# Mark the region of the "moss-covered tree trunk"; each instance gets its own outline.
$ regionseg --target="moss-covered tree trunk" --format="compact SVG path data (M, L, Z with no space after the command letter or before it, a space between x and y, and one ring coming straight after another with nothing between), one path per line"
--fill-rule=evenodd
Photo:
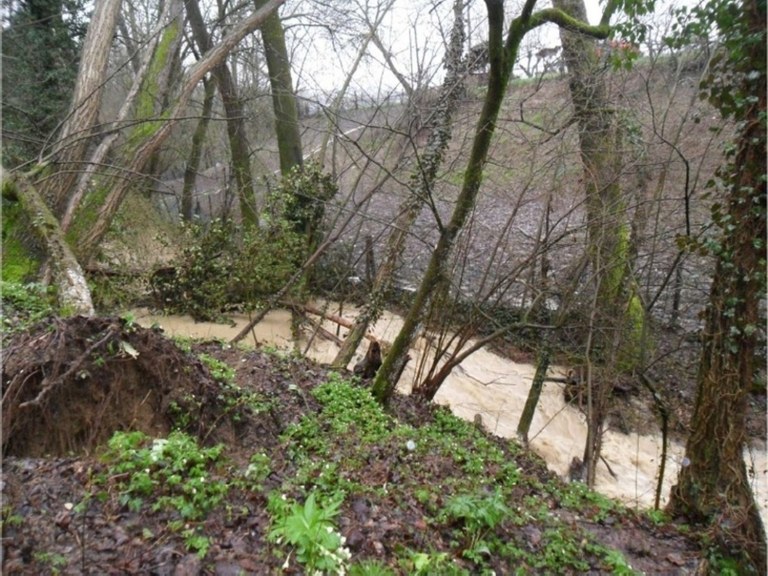
M608 97L607 90L593 38L561 28L560 32L564 57L569 73L569 86L575 116L578 122L580 150L584 173L587 215L588 249L593 274L598 278L598 299L599 307L596 324L600 333L595 344L606 360L614 354L622 368L632 368L637 361L644 319L644 309L631 273L632 252L630 244L631 230L620 179L622 164L622 141L620 123ZM553 6L578 19L586 19L586 8L583 0L553 0Z
M587 219L587 248L596 292L591 349L585 352L604 364L617 365L621 369L632 369L637 362L642 344L644 312L631 272L632 251L630 244L630 225L620 179L622 167L622 141L620 123L609 98L594 39L562 28L560 32L564 59L569 71L569 85L574 114L578 122L580 150L584 173ZM599 459L600 437L609 398L609 383L603 378L589 379L588 400L588 438L584 459L588 480L595 478L595 468ZM553 0L553 6L578 19L586 19L586 8L583 0Z
M226 123L232 168L243 223L248 226L257 224L258 218L255 201L250 159L250 146L247 138L245 116L242 102L238 95L237 87L225 59L212 70L226 115ZM203 53L208 53L211 48L211 41L197 0L185 0L185 7L195 41Z
M26 177L17 173L5 174L0 170L3 197L19 201L32 224L33 231L45 248L48 259L48 267L51 273L51 284L55 286L59 311L63 313L90 316L95 313L89 290L81 267L69 247L57 220L44 201L41 195Z
M286 178L294 168L303 166L303 154L298 119L298 108L292 82L291 66L287 50L283 26L279 15L277 11L271 14L260 28L265 51L265 55L270 83L275 119L275 129L278 146L281 174ZM255 0L255 4L258 9L265 4L267 0Z
M764 573L766 566L766 534L751 489L743 454L746 439L745 418L748 409L747 397L755 375L755 353L765 321L760 312L766 286L766 4L755 0L743 0L740 26L743 34L732 52L732 59L742 46L748 47L739 60L728 64L725 73L742 73L740 88L732 87L717 104L726 111L733 106L742 106L744 111L734 114L742 122L735 158L720 174L728 192L727 205L713 215L722 232L718 240L717 261L706 318L691 434L686 445L686 465L681 467L677 486L673 489L669 509L710 525L722 550L740 561L740 573Z

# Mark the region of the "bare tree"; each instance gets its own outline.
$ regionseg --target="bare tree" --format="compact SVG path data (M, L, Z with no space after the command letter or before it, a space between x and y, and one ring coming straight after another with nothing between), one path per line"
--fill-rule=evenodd
M413 339L422 323L423 315L435 288L446 281L446 267L457 236L474 206L478 195L490 144L513 65L516 59L520 42L527 32L547 22L553 22L569 28L588 31L597 36L607 36L607 27L591 27L557 10L547 9L534 13L536 1L530 0L525 4L520 15L511 21L506 41L503 37L504 15L503 2L496 0L487 0L489 28L489 54L490 68L487 91L478 123L462 186L450 221L440 227L439 240L431 255L428 267L404 321L404 325L386 357L373 385L373 393L379 401L386 403L395 389L399 377L408 358L407 353Z
M241 216L245 225L256 225L258 218L254 203L254 192L252 178L250 156L250 147L247 139L243 106L238 94L238 88L225 58L214 68L213 72L227 118L227 131L233 171L240 207ZM185 8L196 43L204 54L210 52L212 44L197 0L185 0Z

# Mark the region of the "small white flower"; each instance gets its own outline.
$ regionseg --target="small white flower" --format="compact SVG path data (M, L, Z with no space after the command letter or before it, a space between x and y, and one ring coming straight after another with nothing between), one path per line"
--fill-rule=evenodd
M410 451L414 451L416 448L416 443L412 440L408 440L406 443L406 448Z

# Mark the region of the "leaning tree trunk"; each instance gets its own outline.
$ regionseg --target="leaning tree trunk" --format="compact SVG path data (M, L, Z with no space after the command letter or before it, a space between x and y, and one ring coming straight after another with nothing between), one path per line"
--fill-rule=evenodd
M447 72L435 112L429 119L429 136L426 150L411 177L411 190L401 209L388 240L386 255L376 274L368 302L356 319L354 324L333 362L334 368L346 367L351 360L371 322L375 322L381 312L384 296L390 288L396 267L402 256L407 236L423 205L423 198L432 198L432 190L451 137L452 121L464 88L461 63L465 36L461 2L456 2L454 9L455 18L446 58Z
M605 26L591 27L557 10L548 9L532 14L537 0L527 0L520 15L511 22L506 42L503 38L504 13L502 0L486 0L489 26L489 54L490 68L487 92L477 127L463 183L451 219L441 230L437 245L433 251L427 269L404 321L404 325L395 340L378 373L372 389L374 395L381 403L388 403L408 358L408 350L422 322L423 315L435 287L446 281L447 268L455 239L475 205L493 133L513 65L516 59L520 43L527 32L547 22L551 22L574 29L580 29L599 37L605 37L608 31Z
M238 96L236 85L226 60L222 60L213 70L226 115L226 122L232 167L242 219L246 226L257 225L258 215L256 209L250 159L250 147L247 139L245 117L242 103ZM185 7L195 41L203 53L207 54L211 49L211 41L200 10L198 0L185 0Z
M150 40L145 48L145 53L141 58L130 89L125 97L118 113L114 120L110 123L100 126L101 130L104 135L98 145L90 154L80 172L76 188L69 196L66 209L60 221L62 230L68 233L73 223L74 218L87 192L93 184L92 180L97 171L105 164L114 144L120 136L120 128L128 121L148 77L155 50L163 31L163 22L165 18L161 16L160 20L150 35ZM81 213L78 221L81 231L91 226L92 222ZM78 237L77 229L72 236Z
M49 175L41 186L41 192L48 201L55 215L60 218L66 205L69 194L76 182L89 146L89 136L98 119L111 46L122 0L104 0L95 3L94 10L88 29L83 50L70 112L63 124L52 152L52 156L55 167L54 173Z
M715 218L722 231L703 337L703 348L699 369L697 395L686 452L687 465L681 467L677 486L673 489L669 509L710 525L721 548L726 551L737 551L742 558L743 573L762 573L766 566L766 534L752 493L743 455L746 438L745 417L748 410L747 397L755 375L755 353L765 321L759 312L766 288L766 54L765 3L745 0L743 4L745 27L753 40L749 59L728 67L744 74L740 95L755 95L744 115L735 158L721 173L728 188L727 208Z
M17 199L21 204L24 211L29 217L33 231L45 247L48 258L48 267L51 273L51 283L55 286L59 310L63 313L79 314L89 316L95 314L89 289L80 265L68 245L56 218L47 206L40 194L26 177L15 173L7 177L0 170L0 180L2 180L2 194L4 199Z
M127 193L133 185L135 175L140 175L144 167L154 152L170 134L172 129L184 115L187 104L197 85L210 71L223 61L245 36L260 26L266 17L286 0L271 0L263 9L259 10L241 22L217 45L210 50L191 70L174 105L163 115L164 119L152 124L144 141L135 148L135 153L123 172L124 176L113 181L106 199L99 210L98 219L91 229L81 240L78 252L81 258L86 262L94 256L112 221Z

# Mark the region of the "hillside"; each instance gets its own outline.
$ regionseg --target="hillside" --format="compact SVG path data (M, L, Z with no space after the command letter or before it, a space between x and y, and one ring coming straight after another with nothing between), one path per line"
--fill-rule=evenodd
M3 352L4 380L19 400L4 416L3 517L3 573L8 574L74 573L253 574L347 573L352 574L694 574L712 560L688 526L668 524L661 514L638 514L577 484L565 484L532 454L455 417L443 408L418 404L398 395L388 413L375 404L359 381L298 358L259 350L241 350L215 342L177 345L158 332L117 318L76 319L47 321L9 340ZM41 341L58 342L39 355Z

